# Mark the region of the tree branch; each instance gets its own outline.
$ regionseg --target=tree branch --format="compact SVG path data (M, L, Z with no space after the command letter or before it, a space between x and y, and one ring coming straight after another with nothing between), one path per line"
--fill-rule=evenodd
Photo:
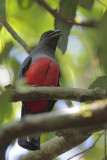
M26 44L24 40L20 39L22 38L20 37L19 36L12 28L1 15L0 17L0 22L8 31L17 42L25 49L27 53L30 53L31 52L31 48Z
M34 1L43 7L49 12L58 20L70 26L75 25L85 27L93 27L97 26L97 24L98 22L94 20L93 20L86 22L78 23L74 21L72 21L66 17L63 16L58 13L57 10L52 9L44 0L32 0Z
M29 87L30 92L29 90L27 93L22 93L18 92L15 88L9 85L10 86L6 86L6 89L9 89L11 94L11 100L14 102L21 101L32 100L47 99L51 100L55 99L57 100L61 99L68 100L72 100L82 102L97 100L99 99L103 99L107 97L107 92L98 88L94 89L82 89L76 88L60 87Z
M26 156L22 156L22 157L18 159L20 160L31 160L29 159L34 160L45 160L49 159L47 160L52 160L52 158L54 158L59 155L67 151L68 149L69 151L72 147L69 142L68 142L62 137L56 137L54 138L49 141L48 141L41 145L41 149L40 151L32 152L28 153Z
M62 131L62 134L67 141L69 142L71 136L71 141L70 146L72 149L75 145L79 144L88 138L93 132L101 130L107 128L107 100L103 100L101 101L97 101L92 104L90 104L86 105L81 108L78 108L78 112L74 113L72 110L74 108L63 111L51 113L44 113L36 115L29 115L22 119L21 121L17 122L10 122L6 124L3 124L0 128L0 148L5 148L10 144L12 140L18 137L26 136L32 134L39 134L45 132L55 131L59 131L71 128L73 128L67 131ZM59 152L55 154L58 156ZM36 155L38 154L39 156L39 150ZM66 148L66 146L64 150L65 152ZM7 135L8 132L8 137Z
M72 136L72 141L70 138L69 141L65 139L65 138L61 136L62 137L56 137L46 142L41 145L41 150L39 151L34 152L30 152L25 156L23 156L17 160L30 160L28 159L37 160L51 160L56 157L62 154L75 147L79 144L81 143L89 137L89 134L88 136L86 135L83 137L86 138L81 140L83 141L79 140L81 141L75 141L74 143L73 138ZM79 133L78 136L80 136Z
M46 142L41 145L41 150L39 151L34 152L30 152L25 156L20 156L22 157L17 160L30 160L28 159L37 160L51 160L56 157L66 152L71 149L72 149L78 145L79 145L89 138L93 132L94 131L96 130L96 132L98 128L94 127L96 128L93 127L93 129L89 127L89 129L77 129L73 130L71 129L67 131L66 129L65 132L66 137L64 136L56 137ZM89 130L90 128L90 132Z

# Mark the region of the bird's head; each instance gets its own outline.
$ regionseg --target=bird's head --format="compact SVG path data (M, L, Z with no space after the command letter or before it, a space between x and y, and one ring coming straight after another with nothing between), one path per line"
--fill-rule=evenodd
M39 44L44 45L42 46L47 46L51 48L55 49L57 45L57 43L61 35L61 31L59 30L54 30L56 31L50 30L48 31L43 33L40 39Z

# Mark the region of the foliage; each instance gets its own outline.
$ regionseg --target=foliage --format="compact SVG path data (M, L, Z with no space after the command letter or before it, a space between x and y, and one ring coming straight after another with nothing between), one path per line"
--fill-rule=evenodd
M105 144L104 140L104 136L101 136L97 143L92 147L94 148L92 148L81 158L80 159L80 160L85 159L83 160L88 160L93 159L98 160L105 159L104 156L104 142ZM99 134L99 132L95 134L94 135L94 140L96 140L98 138ZM97 154L97 158L96 156Z
M97 53L98 59L99 57L100 64L103 68L106 74L107 74L107 65L106 60L107 56L106 52L107 54L107 46L106 48L107 42L106 44L107 40L107 31L106 33L107 25L107 11L106 11L103 16L101 22L98 27L97 32L98 33L97 36L97 44L98 48Z
M66 17L67 19L68 17L71 21L75 19L74 18L76 14L77 4L78 6L79 0L74 0L76 1L72 0L67 0L69 1L62 0L60 3L60 8L58 13ZM63 22L59 22L56 18L55 21L55 29L60 29L62 32L62 36L59 41L59 47L62 51L63 54L65 52L67 47L68 37L71 27L72 26L66 26ZM72 7L69 7L70 6Z
M91 84L89 88L91 89L98 88L102 89L106 91L107 91L107 76L103 76L99 77Z
M5 5L5 0L1 0L0 3L0 15L4 17L5 18L6 18L6 14ZM2 27L2 26L0 23L0 31Z
M106 73L107 75L107 65L106 61L107 57L107 12L107 0L53 0L55 1L46 0L45 2L50 5L53 9L57 8L59 14L67 18L71 21L76 20L76 22L89 21L94 19L94 22L98 21L97 26L91 28L87 27L73 26L75 25L70 26L60 21L56 18L51 15L48 11L33 1L31 0L0 0L0 16L3 16L11 26L31 48L36 46L42 33L48 30L59 29L62 31L62 37L59 43L56 54L56 58L59 65L61 74L60 79L60 84L63 86L85 88L89 88L89 85L92 84L90 88L100 87L107 90L106 84L107 80ZM2 67L6 68L10 76L10 83L16 83L16 81L21 59L26 57L26 53L17 43L7 30L0 24L0 72L2 71ZM2 85L0 89L0 93L4 93L0 97L0 123L7 122L7 121L17 119L15 116L17 110L16 104L12 103L8 103L11 94L4 90ZM87 156L83 159L92 159L97 160L98 156L100 159L104 157L103 152L97 145L91 152L91 156L87 154ZM53 137L53 134L47 134L42 136L42 142L43 142ZM100 147L104 146L100 139L99 145ZM0 85L3 80L3 76L0 76ZM98 76L104 76L99 79L95 80ZM100 154L97 156L96 158L96 154ZM19 103L17 105L19 108Z
M85 0L80 0L80 4L79 2L80 6L84 7L82 8L91 9L93 5L94 1L95 0L89 0L91 1Z

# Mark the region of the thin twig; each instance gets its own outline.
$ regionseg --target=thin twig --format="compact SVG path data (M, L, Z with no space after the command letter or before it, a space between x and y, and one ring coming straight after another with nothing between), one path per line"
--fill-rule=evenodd
M75 25L85 27L95 27L97 25L97 21L95 20L90 20L92 21L78 23L74 21L72 21L66 17L63 16L57 12L58 11L53 9L43 0L32 0L34 1L45 8L48 12L49 12L58 20L70 26Z
M12 28L2 16L0 16L0 22L8 31L17 42L25 49L27 53L30 53L31 52L31 48L26 44L24 40L23 41L21 37L19 37L19 36Z
M104 133L104 130L99 136L95 142L94 142L92 146L87 149L86 149L83 151L76 154L67 160L72 160L74 158L79 155L84 154L86 155L91 149L92 148L93 148L98 141ZM81 157L82 158L84 155Z

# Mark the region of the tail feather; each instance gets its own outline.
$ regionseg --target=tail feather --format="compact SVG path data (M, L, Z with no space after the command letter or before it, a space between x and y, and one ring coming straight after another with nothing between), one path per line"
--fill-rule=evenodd
M33 138L31 138L28 142L27 137L23 138L19 138L18 140L18 144L22 147L26 149L34 151L35 150L40 150L40 136Z

